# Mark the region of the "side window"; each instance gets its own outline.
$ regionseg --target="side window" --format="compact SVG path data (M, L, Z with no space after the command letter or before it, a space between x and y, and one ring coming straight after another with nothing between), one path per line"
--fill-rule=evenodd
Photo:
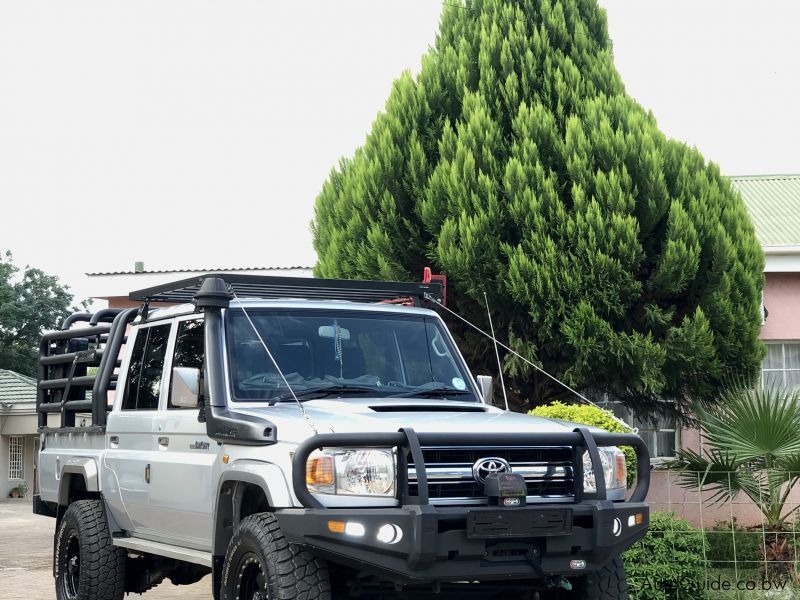
M179 322L172 367L187 367L203 369L204 345L204 329L202 320L189 320ZM171 388L171 375L170 378L170 396L168 402L168 409L174 409L180 408L172 405Z
M155 326L139 331L132 351L122 405L122 410L156 410L158 405L164 362L170 329L170 325Z

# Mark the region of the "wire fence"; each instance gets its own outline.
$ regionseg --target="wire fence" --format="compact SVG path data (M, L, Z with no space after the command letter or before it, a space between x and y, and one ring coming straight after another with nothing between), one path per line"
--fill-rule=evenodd
M800 527L796 517L800 508L800 486L795 486L800 474L774 471L714 473L720 484L699 491L705 473L653 471L650 496L651 524L646 538L625 557L632 600L757 599L800 599ZM748 488L733 496L719 491L724 488L738 488L743 480Z

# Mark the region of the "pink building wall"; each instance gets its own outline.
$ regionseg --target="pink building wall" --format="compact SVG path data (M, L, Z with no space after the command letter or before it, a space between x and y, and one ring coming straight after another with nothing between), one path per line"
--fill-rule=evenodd
M652 471L650 491L647 499L653 511L673 512L687 519L695 526L711 527L716 521L729 521L734 517L743 526L761 525L761 514L754 504L742 494L734 502L717 505L711 503L711 493L699 494L696 490L683 488L677 484L676 474L665 468ZM759 338L765 341L780 340L800 340L800 272L784 273L769 272L765 274L764 301L768 314ZM700 437L698 429L681 431L681 447L700 451ZM797 506L800 502L800 489L795 489L789 499L789 506Z
M764 304L768 314L760 335L762 340L800 340L800 273L765 273Z

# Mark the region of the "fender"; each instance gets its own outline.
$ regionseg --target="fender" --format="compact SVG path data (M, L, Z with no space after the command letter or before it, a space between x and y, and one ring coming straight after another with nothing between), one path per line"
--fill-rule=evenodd
M78 475L82 477L85 483L87 492L100 492L99 483L98 468L96 460L90 457L70 457L64 464L59 475L60 484L59 489L59 505L63 506L67 506L69 502L69 491L71 477L64 477L68 474Z
M72 477L76 476L84 480L86 492L98 494L102 497L96 459L91 457L72 457L66 461L59 476L60 481L57 517L57 522L60 523L61 517L69 504L70 500L69 496ZM121 532L122 528L118 524L109 510L104 509L109 529L113 533Z
M272 463L249 459L242 459L234 462L221 474L218 487L218 493L226 481L240 481L257 485L263 489L271 508L286 508L295 506L282 469L278 466Z
M213 535L213 554L220 560L224 555L233 532L234 522L237 516L239 498L234 497L237 493L237 482L254 485L263 490L270 508L292 507L294 503L282 470L276 464L243 458L234 462L220 475L213 511L214 530Z

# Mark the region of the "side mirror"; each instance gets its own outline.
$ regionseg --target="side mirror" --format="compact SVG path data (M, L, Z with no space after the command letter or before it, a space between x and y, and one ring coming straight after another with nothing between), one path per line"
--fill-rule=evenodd
M175 367L172 371L171 401L174 406L182 408L197 408L199 395L200 381L200 370L197 368L185 367Z
M486 375L478 375L476 379L479 388L481 392L483 402L488 405L492 405L493 395L493 377Z

